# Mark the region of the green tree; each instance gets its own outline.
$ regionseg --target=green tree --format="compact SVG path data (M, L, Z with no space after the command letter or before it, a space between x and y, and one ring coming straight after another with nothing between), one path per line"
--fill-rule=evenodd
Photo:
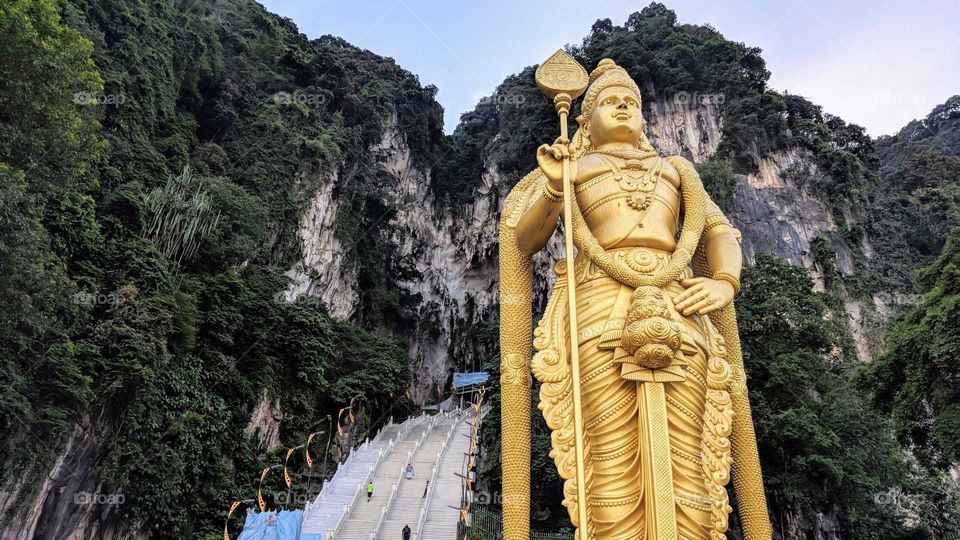
M847 537L868 539L913 538L912 534L942 532L950 524L917 478L923 477L910 469L895 441L890 426L871 409L854 384L855 368L843 362L841 328L835 319L843 314L831 310L823 293L814 293L807 271L762 253L744 273L743 293L737 304L747 374L764 477L775 523L790 514L833 508ZM894 488L901 488L928 504L918 511L924 516L919 525L908 527L894 508L877 505L874 499Z
M914 297L916 301L892 326L887 337L887 352L867 369L866 386L873 394L875 403L883 410L891 414L899 437L925 465L945 470L960 459L960 382L956 376L960 371L960 291L960 229L955 229L937 260L920 273L919 285L923 293Z
M85 369L95 351L75 338L76 329L83 324L89 304L85 291L77 287L70 275L102 242L90 192L96 185L96 167L101 150L95 109L83 100L103 88L91 58L92 45L75 30L61 23L56 1L13 0L0 6L0 206L4 215L0 230L0 355L2 359L0 423L4 432L19 435L4 438L0 451L5 462L27 438L27 446L46 459L71 423L74 415L92 403L91 380Z

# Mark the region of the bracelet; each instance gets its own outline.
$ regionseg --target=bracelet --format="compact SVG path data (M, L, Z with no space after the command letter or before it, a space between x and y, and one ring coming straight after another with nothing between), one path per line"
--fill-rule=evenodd
M733 287L735 296L739 294L741 288L741 284L739 278L733 274L726 272L720 271L716 272L712 275L712 279L717 280L724 281L730 283Z
M705 222L704 231L705 232L715 227L723 225L730 225L729 221L722 215L715 215L707 217Z
M555 203L558 203L562 201L563 193L552 188L549 182L544 185L544 189L543 196L548 200Z

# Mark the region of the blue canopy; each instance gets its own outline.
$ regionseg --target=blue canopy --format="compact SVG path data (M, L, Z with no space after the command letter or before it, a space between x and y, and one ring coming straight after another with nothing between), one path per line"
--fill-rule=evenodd
M482 384L488 381L489 377L489 372L467 372L463 373L455 371L453 381L453 388L458 389Z
M300 530L303 519L303 512L299 510L288 511L284 510L279 512L252 513L248 514L242 531L237 540L298 540L300 536Z

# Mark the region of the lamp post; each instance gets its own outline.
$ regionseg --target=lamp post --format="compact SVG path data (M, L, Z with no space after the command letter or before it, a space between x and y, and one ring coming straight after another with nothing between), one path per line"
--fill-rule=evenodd
M329 452L330 444L333 436L332 423L332 416L328 414L326 418L329 424L328 429L328 438L324 455L324 459L322 467L322 474L324 479L326 479L327 473L326 469ZM339 425L338 430L339 432Z

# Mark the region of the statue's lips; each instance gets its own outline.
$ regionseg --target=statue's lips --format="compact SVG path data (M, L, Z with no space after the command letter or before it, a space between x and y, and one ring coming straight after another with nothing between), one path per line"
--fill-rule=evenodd
M614 115L614 119L621 120L630 120L631 116L627 113L618 113Z

